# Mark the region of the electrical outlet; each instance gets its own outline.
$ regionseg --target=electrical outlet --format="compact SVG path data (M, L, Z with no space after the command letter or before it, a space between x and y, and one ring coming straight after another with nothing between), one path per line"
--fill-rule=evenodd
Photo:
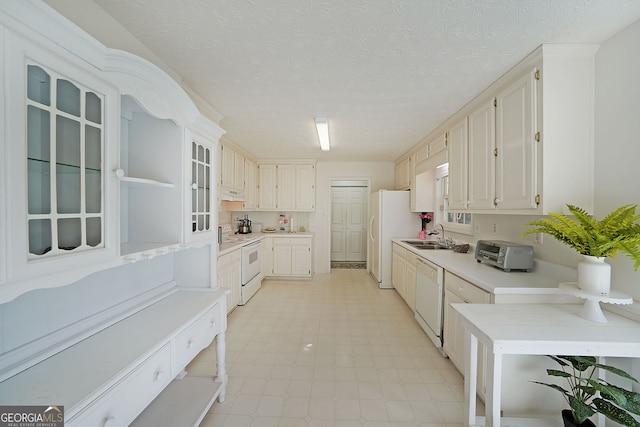
M543 243L543 233L539 232L541 233L534 233L534 243L541 244Z
M497 224L493 223L495 224L492 224L492 231L493 233L497 233Z

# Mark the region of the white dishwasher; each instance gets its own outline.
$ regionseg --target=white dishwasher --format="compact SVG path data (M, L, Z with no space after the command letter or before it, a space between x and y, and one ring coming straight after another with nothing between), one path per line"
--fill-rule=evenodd
M428 336L437 348L442 348L443 343L442 339L443 323L443 285L444 269L421 257L417 257L416 280L416 311L415 318Z

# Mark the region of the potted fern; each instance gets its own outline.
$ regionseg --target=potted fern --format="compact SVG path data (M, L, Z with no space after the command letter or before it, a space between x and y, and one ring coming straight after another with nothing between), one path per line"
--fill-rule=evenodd
M535 383L544 385L560 392L569 405L571 409L562 411L563 418L565 427L586 427L595 426L588 418L597 413L601 413L611 420L628 427L640 427L640 424L632 414L640 415L640 394L611 384L597 376L597 369L602 369L637 383L638 381L623 370L607 365L597 363L595 357L579 356L548 356L559 364L561 369L547 369L547 373L551 376L565 378L569 386L568 390L561 386L556 384L534 381Z
M583 259L578 265L578 286L584 291L602 295L608 295L610 287L610 265L604 262L606 257L614 257L620 252L626 253L634 262L634 268L636 272L640 265L640 215L635 214L637 205L630 204L619 207L600 220L592 217L584 209L568 204L568 208L573 217L562 214L549 213L549 218L529 222L525 224L534 227L524 232L523 237L529 234L538 233L549 234L557 240L571 247L583 255Z

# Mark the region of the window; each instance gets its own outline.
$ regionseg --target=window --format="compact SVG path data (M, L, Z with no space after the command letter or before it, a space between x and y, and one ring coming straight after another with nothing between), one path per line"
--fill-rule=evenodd
M448 163L437 168L436 177L437 175L438 183L437 188L438 192L437 196L441 207L437 221L442 223L446 230L463 234L473 235L472 214L465 212L450 212L448 205L448 190L449 186Z

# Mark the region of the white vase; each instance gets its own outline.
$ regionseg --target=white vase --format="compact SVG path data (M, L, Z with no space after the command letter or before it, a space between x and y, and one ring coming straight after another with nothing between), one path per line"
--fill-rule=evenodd
M599 295L608 295L610 290L611 266L605 262L606 257L598 257L583 255L583 260L578 263L578 287L584 291Z

